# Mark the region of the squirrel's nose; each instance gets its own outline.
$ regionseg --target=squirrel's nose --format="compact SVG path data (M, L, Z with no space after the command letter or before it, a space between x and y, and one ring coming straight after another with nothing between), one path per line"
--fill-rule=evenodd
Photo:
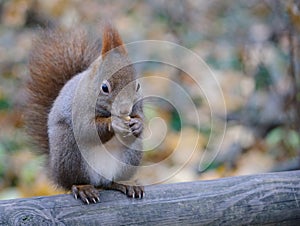
M122 104L121 106L120 104L120 107L119 111L120 115L124 115L128 116L130 114L131 110L130 106L127 104Z

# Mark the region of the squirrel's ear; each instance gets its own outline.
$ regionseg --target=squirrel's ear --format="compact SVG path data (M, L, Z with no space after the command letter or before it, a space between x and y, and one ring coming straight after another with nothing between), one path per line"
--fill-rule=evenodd
M102 38L102 49L101 53L102 57L109 51L117 47L117 51L121 53L122 54L126 54L126 50L124 46L123 42L118 32L110 23L106 23L104 26Z

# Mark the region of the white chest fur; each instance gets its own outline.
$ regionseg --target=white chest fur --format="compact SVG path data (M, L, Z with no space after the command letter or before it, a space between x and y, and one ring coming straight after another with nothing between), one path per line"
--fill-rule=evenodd
M101 145L92 147L86 152L82 153L85 159L89 166L88 168L88 172L91 182L91 184L95 185L99 184L100 180L101 180L101 176L111 181L115 179L120 176L121 176L123 163L119 160L121 155L122 149L120 145L120 141L114 136L110 141L106 142L105 145Z

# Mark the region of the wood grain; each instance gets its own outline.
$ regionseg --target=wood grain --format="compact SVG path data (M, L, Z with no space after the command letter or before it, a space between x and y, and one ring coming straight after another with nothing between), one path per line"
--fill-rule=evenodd
M141 200L128 198L122 194L114 191L101 191L101 203L86 205L75 199L70 195L62 195L47 197L40 197L0 201L0 225L122 225L126 224L165 225L175 224L182 225L250 225L254 224L283 225L300 225L300 171L285 172L235 177L209 181L200 181L184 183L159 185L146 187L146 196Z

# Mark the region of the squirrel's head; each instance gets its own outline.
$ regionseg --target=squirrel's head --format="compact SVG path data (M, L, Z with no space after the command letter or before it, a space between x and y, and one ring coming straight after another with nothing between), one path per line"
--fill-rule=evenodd
M129 59L127 52L119 34L115 28L110 24L106 24L103 31L101 57L96 60L95 71L98 76L94 77L98 80L97 83L99 87L99 96L97 102L96 113L105 116L113 115L118 116L126 116L130 115L133 106L139 95L140 86L136 81L137 75L134 67Z

